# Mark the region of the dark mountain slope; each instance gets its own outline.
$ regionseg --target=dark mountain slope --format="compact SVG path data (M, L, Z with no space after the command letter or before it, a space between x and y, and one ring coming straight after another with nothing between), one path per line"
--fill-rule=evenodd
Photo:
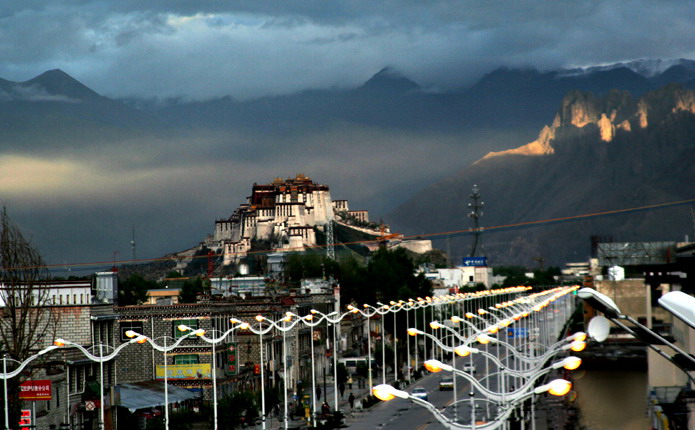
M517 149L489 155L459 174L428 188L400 207L388 218L395 230L413 234L468 229L471 225L467 218L470 189L476 183L486 203L482 226L499 226L637 207L695 197L695 93L682 87L671 85L635 99L625 92L612 92L603 97L577 92L568 93L552 124L544 128L536 141ZM527 228L511 227L484 232L485 251L494 263L512 263L532 265L534 258L542 257L551 264L588 258L591 235L609 235L620 241L645 240L680 240L692 230L689 208L680 206L671 208L567 221ZM466 237L454 240L453 253L457 258L468 254L471 240Z

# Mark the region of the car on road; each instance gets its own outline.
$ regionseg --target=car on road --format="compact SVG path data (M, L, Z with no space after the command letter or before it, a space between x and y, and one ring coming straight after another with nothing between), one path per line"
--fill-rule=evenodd
M428 395L426 390L422 387L417 387L415 388L414 388L411 394L414 397L424 400L428 400Z
M440 391L449 390L453 390L454 386L454 382L452 377L442 377L439 382L439 389Z
M463 369L464 372L473 373L477 372L476 371L476 369L475 365L468 363L469 364L464 364Z

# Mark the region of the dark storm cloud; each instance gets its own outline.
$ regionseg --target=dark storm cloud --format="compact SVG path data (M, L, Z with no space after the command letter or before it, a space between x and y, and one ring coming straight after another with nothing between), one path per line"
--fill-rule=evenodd
M75 1L19 2L3 5L0 16L0 54L4 60L0 68L0 78L26 80L50 68L60 67L97 91L110 96L185 96L191 98L206 98L226 94L244 98L292 92L308 88L357 86L385 65L393 66L426 87L453 87L467 84L491 69L502 65L550 68L612 62L649 57L692 57L695 38L695 6L686 1L559 1L555 2L463 1L447 0L423 2L413 0L328 2L323 0L282 2L258 1Z

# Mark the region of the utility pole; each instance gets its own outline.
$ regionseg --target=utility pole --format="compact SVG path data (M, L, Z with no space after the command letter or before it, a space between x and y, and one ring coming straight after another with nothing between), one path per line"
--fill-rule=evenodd
M483 210L484 202L480 201L481 197L478 186L474 185L472 189L472 193L470 196L471 201L468 205L471 211L468 215L469 218L473 219L474 227L474 240L469 257L476 257L478 245L481 242L480 237L483 229L479 227L479 218L483 216Z

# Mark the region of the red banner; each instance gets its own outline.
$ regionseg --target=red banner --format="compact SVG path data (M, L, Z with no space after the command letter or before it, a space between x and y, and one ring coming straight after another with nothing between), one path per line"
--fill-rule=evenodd
M22 400L29 400L33 401L38 400L52 400L52 389L50 380L28 380L20 385L20 389L19 398Z

